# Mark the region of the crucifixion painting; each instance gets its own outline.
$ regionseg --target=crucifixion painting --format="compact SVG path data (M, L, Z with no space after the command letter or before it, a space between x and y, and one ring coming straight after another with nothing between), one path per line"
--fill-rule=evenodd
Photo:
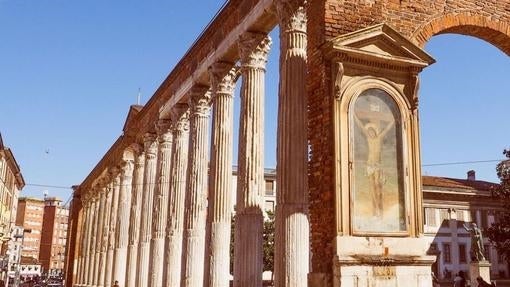
M369 89L357 97L351 110L351 147L352 177L353 197L354 201L353 210L354 229L361 232L398 232L405 231L406 225L404 213L405 209L402 172L402 144L400 116L396 102L385 92L378 89Z

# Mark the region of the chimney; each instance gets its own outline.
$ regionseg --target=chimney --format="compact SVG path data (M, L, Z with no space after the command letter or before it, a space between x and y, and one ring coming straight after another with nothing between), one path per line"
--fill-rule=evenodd
M467 180L471 181L475 181L476 179L475 171L473 170L469 170L467 173Z

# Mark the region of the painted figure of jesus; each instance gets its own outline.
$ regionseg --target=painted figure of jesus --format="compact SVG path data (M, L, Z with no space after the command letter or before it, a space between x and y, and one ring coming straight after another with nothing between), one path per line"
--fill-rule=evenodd
M354 118L356 123L366 138L368 150L366 165L366 173L368 177L372 202L372 215L378 217L382 217L383 207L383 186L386 182L381 165L382 143L387 133L390 131L394 124L394 120L392 118L384 127L382 120L377 123L370 118L367 123L363 123L354 112Z

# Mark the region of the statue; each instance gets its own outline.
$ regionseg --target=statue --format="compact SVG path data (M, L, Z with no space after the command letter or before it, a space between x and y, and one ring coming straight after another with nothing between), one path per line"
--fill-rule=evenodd
M465 224L463 225L464 229L470 233L471 235L471 247L470 251L471 259L474 262L485 261L483 239L481 230L477 227L476 223L472 223L470 228Z

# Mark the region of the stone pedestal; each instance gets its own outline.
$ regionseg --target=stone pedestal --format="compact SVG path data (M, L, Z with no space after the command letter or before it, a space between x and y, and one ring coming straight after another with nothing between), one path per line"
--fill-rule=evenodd
M478 277L482 277L484 281L491 283L490 272L490 267L491 265L489 261L480 261L478 262L471 262L469 266L470 278L471 283L471 287L478 287L478 284L476 278Z
M334 263L333 286L338 287L391 287L397 286L416 287L432 287L431 266L435 260L435 256L426 255L427 245L427 241L423 238L366 237L350 237L346 236L337 238L337 258Z

